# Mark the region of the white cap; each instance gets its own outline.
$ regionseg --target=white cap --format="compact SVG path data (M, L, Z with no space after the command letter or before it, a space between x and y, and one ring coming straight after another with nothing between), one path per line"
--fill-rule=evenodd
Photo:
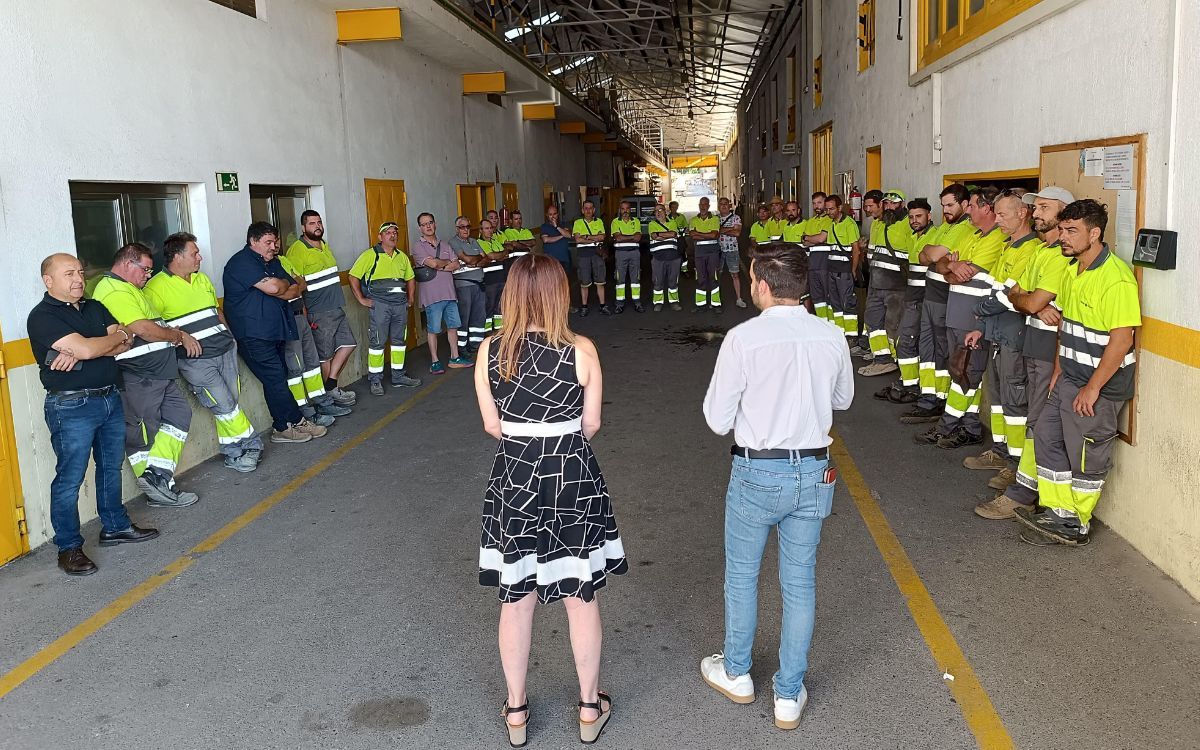
M1039 192L1027 192L1023 194L1022 198L1025 203L1032 206L1037 198L1060 201L1065 204L1073 203L1075 200L1074 196L1064 188L1056 186L1049 186L1044 188Z

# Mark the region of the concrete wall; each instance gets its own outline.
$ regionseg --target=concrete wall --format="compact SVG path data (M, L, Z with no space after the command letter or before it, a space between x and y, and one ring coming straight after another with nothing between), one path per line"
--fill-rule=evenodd
M258 20L203 0L117 0L85 5L68 0L6 2L0 33L0 87L0 133L6 134L0 161L0 326L8 343L26 337L25 316L45 291L38 274L39 260L49 252L74 248L69 181L187 183L192 230L198 237L205 257L203 268L219 286L225 260L242 246L250 217L249 184L311 185L312 201L325 217L327 237L344 270L368 243L363 178L405 179L411 231L418 211L433 210L448 237L456 207L455 183L499 180L518 183L527 225L539 223L543 182L574 194L585 179L584 147L578 138L559 136L554 122L524 122L516 101L501 107L461 95L461 71L420 54L420 46L440 43L406 28L404 41L338 47L332 6L315 0L264 3ZM48 487L55 466L40 408L44 396L34 366L9 370L20 468L32 546L50 537ZM216 453L212 416L198 409L184 455L184 469ZM270 425L256 380L243 372L244 406L258 428ZM243 190L217 194L214 173L236 170ZM85 520L96 514L89 478L79 505ZM365 340L365 318L353 303L348 307L361 342ZM357 380L364 367L354 360L342 380ZM127 476L127 498L133 494L132 476Z
M881 145L884 187L897 186L912 196L936 196L946 174L1037 168L1041 146L1146 133L1144 195L1146 225L1178 230L1181 249L1200 241L1181 206L1200 175L1200 147L1195 136L1200 107L1190 88L1200 77L1200 52L1185 42L1200 31L1200 7L1184 0L1043 0L1042 10L1062 10L942 70L939 81L910 75L912 27L906 24L905 42L895 40L895 4L878 3L876 63L865 72L857 72L855 2L811 0L796 34L804 66L800 87L802 143L799 159L776 152L760 157L757 119L747 116L741 139L751 185L763 170L769 183L775 171L803 162L806 193L811 176L808 132L828 122L833 122L834 172L854 170L857 184L865 184L865 148ZM1192 489L1200 480L1200 464L1191 458L1200 447L1200 436L1191 428L1196 414L1193 399L1178 396L1200 391L1200 295L1195 294L1197 265L1185 251L1175 272L1144 272L1143 312L1148 319L1174 325L1144 331L1140 378L1138 446L1121 445L1097 515L1189 590L1200 596L1200 506ZM812 76L813 4L822 4L820 36L823 70L823 105L815 110L809 85ZM933 86L941 85L940 164L933 157ZM783 55L776 65L782 78Z

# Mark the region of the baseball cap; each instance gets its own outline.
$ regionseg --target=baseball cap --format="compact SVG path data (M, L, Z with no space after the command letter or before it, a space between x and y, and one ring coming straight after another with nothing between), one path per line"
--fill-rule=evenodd
M906 196L902 191L895 189L889 189L885 194L883 198L883 202L898 202L902 203L906 201Z
M1023 201L1029 205L1033 205L1037 198L1061 201L1065 204L1073 203L1075 200L1074 196L1064 188L1056 186L1048 186L1037 192L1027 192L1022 197Z
M396 228L398 231L398 225L394 222L390 221L386 221L379 226L378 233L381 234L391 228Z

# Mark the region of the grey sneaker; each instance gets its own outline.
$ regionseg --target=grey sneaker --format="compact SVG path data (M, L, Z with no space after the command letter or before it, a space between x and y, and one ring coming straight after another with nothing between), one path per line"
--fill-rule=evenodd
M226 456L224 459L224 466L240 473L249 473L254 471L257 467L258 462L256 457L252 455L249 450L238 457Z
M317 425L307 419L303 419L295 425L295 428L315 438L326 436L327 430L325 427Z
M394 378L392 382L392 387L418 387L423 383L420 379L404 375L402 375L398 378Z
M871 377L888 374L896 371L899 369L897 364L893 362L879 362L866 365L858 369L858 374L865 376Z
M736 299L735 305L739 308L744 309L748 307L744 299Z
M376 396L384 396L384 388L382 382L374 382L373 380L370 384L370 391L371 395Z
M340 387L336 387L328 392L333 398L336 403L343 406L353 406L356 402L356 394L345 390Z
M271 443L302 443L310 441L314 436L310 433L302 430L296 425L288 424L285 430L273 430L270 437Z
M347 406L338 404L336 400L329 403L316 406L316 413L319 416L334 417L346 416L352 413L352 409ZM315 422L318 420L308 417Z
M136 479L136 486L145 493L147 498L147 505L154 507L186 507L196 503L199 499L196 494L189 492L178 492L169 485L168 481L152 471L146 471Z
M327 427L331 426L336 422L336 418L333 416L318 412L318 413L310 417L305 418L312 423L321 427Z

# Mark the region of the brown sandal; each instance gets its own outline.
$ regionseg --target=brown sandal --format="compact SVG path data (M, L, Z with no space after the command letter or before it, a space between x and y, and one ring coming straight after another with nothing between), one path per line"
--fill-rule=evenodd
M521 706L517 707L509 707L507 700L502 707L502 715L507 732L510 745L515 748L525 747L527 741L528 707L528 702ZM524 712L526 716L525 720L519 724L512 724L507 721L507 715Z
M580 701L578 704L579 708L590 708L599 712L598 718L591 721L579 720L580 728L580 739L583 744L593 744L598 740L611 715L612 703L610 696L599 690L597 702L591 703ZM602 704L607 704L607 707L602 709Z

